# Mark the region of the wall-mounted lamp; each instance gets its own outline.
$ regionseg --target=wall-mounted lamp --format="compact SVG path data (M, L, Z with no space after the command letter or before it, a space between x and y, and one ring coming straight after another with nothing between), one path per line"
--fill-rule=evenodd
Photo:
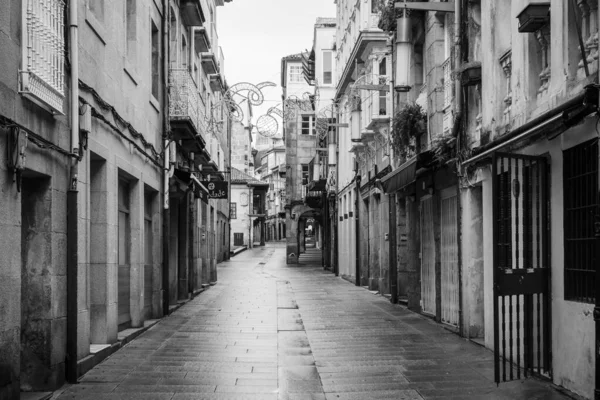
M411 88L410 76L412 53L412 28L410 18L406 16L406 10L405 14L401 17L397 19L396 46L396 63L395 84L394 89L398 92L408 92Z

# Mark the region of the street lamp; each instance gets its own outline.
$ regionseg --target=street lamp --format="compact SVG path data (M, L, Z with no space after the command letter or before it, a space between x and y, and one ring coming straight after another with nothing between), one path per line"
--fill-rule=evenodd
M396 46L396 63L395 84L394 89L398 92L408 92L411 88L410 75L412 55L412 30L410 18L406 16L406 9L403 16L397 19Z

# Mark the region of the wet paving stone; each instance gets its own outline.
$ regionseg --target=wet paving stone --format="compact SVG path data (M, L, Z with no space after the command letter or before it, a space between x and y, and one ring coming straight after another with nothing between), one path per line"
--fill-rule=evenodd
M568 399L546 382L531 379L498 385L493 382L493 353L463 339L430 320L345 281L324 270L318 265L285 266L285 244L279 243L242 252L231 260L219 265L219 282L165 318L82 377L80 384L65 386L55 399L234 400L242 399L257 400L483 399Z

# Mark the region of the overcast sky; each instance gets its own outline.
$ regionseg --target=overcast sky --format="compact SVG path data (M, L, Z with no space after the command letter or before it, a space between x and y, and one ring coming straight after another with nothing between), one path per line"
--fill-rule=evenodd
M317 17L335 18L335 9L334 0L234 0L217 9L219 44L223 50L225 61L225 77L229 85L241 82L249 82L255 84L265 81L271 81L277 84L277 87L263 89L266 98L265 106L254 112L254 121L270 107L277 105L281 100L280 74L281 58L288 55L301 52L312 47L314 25Z

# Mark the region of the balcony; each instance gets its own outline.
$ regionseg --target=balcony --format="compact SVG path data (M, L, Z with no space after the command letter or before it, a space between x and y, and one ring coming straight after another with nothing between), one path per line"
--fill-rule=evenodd
M362 143L366 145L367 144L374 140L375 136L375 133L372 131L368 129L366 129L361 132L361 139Z
M210 44L211 46L210 51L201 52L201 61L205 70L207 74L214 74L219 72L219 61L218 55L219 53L218 38L214 22L211 22L207 27L207 33L210 37Z
M172 131L176 140L182 140L188 144L192 145L191 150L199 151L203 149L206 145L205 133L206 131L204 110L200 103L199 93L196 84L189 73L184 67L179 69L171 69L169 72L169 114Z
M216 92L218 91L222 91L224 89L224 85L222 77L220 73L216 73L214 74L209 74L210 85L212 90Z
M201 61L205 70L209 75L212 74L216 74L218 71L218 65L216 57L214 53L212 52L203 52L205 53L201 53Z
M194 30L194 42L196 53L201 53L208 52L211 48L211 42L210 38L209 33L205 27L196 27Z
M203 12L200 0L181 0L180 5L181 13L180 13L183 24L188 27L195 26L199 26L203 25L206 20Z

